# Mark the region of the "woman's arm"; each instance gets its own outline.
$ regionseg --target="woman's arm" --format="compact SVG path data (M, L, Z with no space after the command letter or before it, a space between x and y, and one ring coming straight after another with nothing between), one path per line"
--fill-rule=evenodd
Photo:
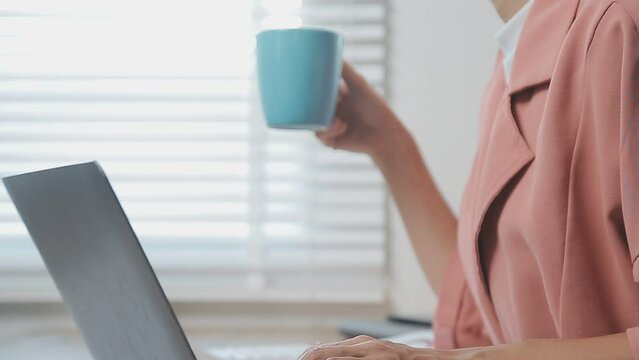
M630 360L634 359L627 337L625 333L591 338L577 339L563 339L533 340L516 344L454 350L419 349L383 340L378 340L365 336L361 336L340 342L318 346L307 351L299 360L381 360L385 359L402 360Z
M617 334L591 338L575 339L561 339L535 340L528 342L522 344L522 353L527 354L529 359L549 359L566 360L570 359L591 360L634 360L626 333L619 333Z
M420 263L433 289L438 290L450 254L456 243L456 219L437 188L412 137L386 103L348 63L344 63L343 76L346 86L341 91L333 125L328 130L317 133L318 138L325 144L330 147L369 154L383 174L400 211L403 220Z
M455 249L456 244L457 220L434 182L414 140L403 127L395 133L387 134L387 142L373 155L373 159L384 176L397 205L404 223L421 266L434 290L439 291L450 253Z

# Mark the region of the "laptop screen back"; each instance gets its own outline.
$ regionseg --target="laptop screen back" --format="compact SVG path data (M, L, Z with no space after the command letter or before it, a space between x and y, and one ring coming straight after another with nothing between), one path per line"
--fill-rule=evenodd
M86 163L14 176L3 179L9 193L91 352L95 360L152 359L191 360L195 357L142 249L105 175L97 163Z

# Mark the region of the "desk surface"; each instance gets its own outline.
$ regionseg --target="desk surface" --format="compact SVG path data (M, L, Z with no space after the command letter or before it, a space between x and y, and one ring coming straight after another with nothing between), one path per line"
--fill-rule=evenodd
M45 359L84 360L92 360L84 343L76 333L44 333L36 334L4 337L0 337L0 359L41 360ZM202 330L196 331L189 331L189 340L195 348L200 348L219 345L236 345L279 344L300 343L313 344L317 342L333 341L341 338L336 331L329 332L317 329L308 329L293 331L289 329L283 329L275 331L260 330L256 330L236 331L238 330L224 331L215 330L209 331Z
M0 343L0 359L40 360L45 359L85 360L92 360L84 344L78 336L60 335L37 335L3 339ZM291 342L291 337L282 336L280 332L278 337L266 336L251 339L245 336L236 336L229 334L229 338L225 341L218 337L190 337L189 339L195 348L203 349L209 346L226 345L286 344ZM422 330L390 338L393 341L417 347L431 347L432 332L428 330ZM304 342L309 345L314 342Z
M34 337L27 337L12 339L4 339L0 344L0 359L16 359L31 360L52 359L79 360L92 360L86 348L79 338L75 338L60 336L36 336Z

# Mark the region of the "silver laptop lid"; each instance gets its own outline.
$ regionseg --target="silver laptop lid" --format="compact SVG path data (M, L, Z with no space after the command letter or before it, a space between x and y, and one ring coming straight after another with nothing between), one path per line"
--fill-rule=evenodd
M195 357L142 249L107 179L97 163L92 162L8 177L3 180L12 199L89 348L95 360L161 360L191 360Z

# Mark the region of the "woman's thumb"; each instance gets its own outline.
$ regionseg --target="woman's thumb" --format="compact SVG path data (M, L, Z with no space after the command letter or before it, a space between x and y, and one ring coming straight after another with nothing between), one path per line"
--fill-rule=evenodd
M349 62L343 60L342 69L342 77L347 86L350 91L355 91L360 89L364 87L366 83L366 81L354 68Z

